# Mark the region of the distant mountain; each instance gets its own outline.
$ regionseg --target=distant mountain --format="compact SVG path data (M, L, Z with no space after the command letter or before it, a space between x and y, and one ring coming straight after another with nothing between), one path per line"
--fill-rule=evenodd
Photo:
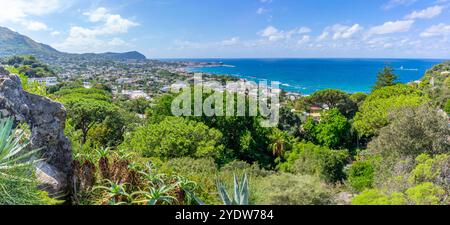
M74 54L61 52L55 49L48 45L37 42L28 37L13 31L9 29L4 27L0 27L0 57L3 57L17 55L32 55L37 57L45 61L53 60L63 58L67 59L76 58L113 60L144 60L147 58L142 54L136 51L121 53L110 53L112 52L98 54L92 53L78 54Z
M81 54L81 56L92 57L100 57L113 60L145 60L146 58L144 55L136 51L130 51L132 52L118 53L111 53L113 52L101 53L97 54L91 53Z
M54 56L58 55L62 53L51 47L47 45L36 42L28 37L20 34L9 29L8 28L0 27L0 56L2 57L6 56L19 55L26 55L24 54L34 55L38 57L45 57Z

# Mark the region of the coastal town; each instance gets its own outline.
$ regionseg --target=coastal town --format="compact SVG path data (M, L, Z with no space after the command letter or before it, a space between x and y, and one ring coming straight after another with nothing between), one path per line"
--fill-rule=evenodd
M88 89L93 87L97 84L101 84L110 87L113 95L122 99L127 99L131 100L144 99L151 102L155 98L163 94L171 92L173 90L180 90L190 85L197 84L201 82L204 88L208 88L216 92L244 93L248 96L256 99L261 95L269 97L273 95L278 95L289 101L294 102L302 97L309 96L296 92L287 92L280 88L274 89L269 86L263 93L259 92L260 88L256 82L252 82L246 79L231 75L216 75L208 73L201 73L191 72L190 68L230 66L219 62L168 61L152 60L109 60L101 59L93 60L89 58L85 59L81 58L67 58L64 60L52 61L48 61L52 70L56 72L55 76L37 77L30 77L27 82L31 83L36 82L46 86L47 88L69 82L81 82L83 87ZM321 111L330 109L326 103L322 105L313 105L306 110L300 110L292 109L292 112L299 114L304 118L311 117L318 122L321 117ZM407 83L411 86L417 86L421 85L422 80L418 80ZM447 77L450 75L450 71L444 71L440 74ZM429 83L433 86L435 82L432 76Z
M220 92L228 91L232 93L245 93L256 98L258 95L258 84L245 79L230 75L217 75L206 73L195 73L190 71L190 68L229 66L219 62L166 61L154 60L108 60L100 59L96 60L76 58L71 58L66 60L52 61L48 61L52 69L57 72L55 76L37 77L30 77L27 81L31 83L36 82L44 84L48 87L55 86L61 83L78 81L82 83L83 87L90 88L99 83L111 87L113 94L129 99L137 99L142 98L149 100L156 96L169 92L173 89L181 89L196 82L202 82L204 87ZM301 96L301 93L285 92L278 88L270 91L275 94L283 93L288 99L294 100ZM264 94L270 97L270 93L262 93ZM232 81L227 86L227 81ZM196 80L199 76L202 80Z

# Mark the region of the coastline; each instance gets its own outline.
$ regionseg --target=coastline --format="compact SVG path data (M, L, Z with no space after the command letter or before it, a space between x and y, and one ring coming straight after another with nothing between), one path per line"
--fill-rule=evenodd
M201 61L197 59L184 59L183 71L193 73L197 72L214 76L226 76L258 82L264 80L280 83L280 88L287 92L297 93L303 95L310 95L318 91L328 89L335 89L343 91L350 94L357 93L370 93L376 80L377 73L386 66L391 66L394 70L395 74L399 77L398 82L406 84L418 81L422 78L428 69L434 65L446 60L414 59L404 59L400 60L378 59L373 60L367 59L287 59L272 59L268 60L264 59L259 60L247 59L205 59ZM214 65L203 66L199 64L211 63L217 63ZM186 63L192 64L196 64L196 66L191 66Z
M242 75L228 74L218 74L214 73L202 72L192 71L192 69L197 68L226 67L230 67L234 68L237 66L229 65L224 65L220 66L208 66L204 67L200 66L192 67L187 67L181 68L182 71L186 73L200 73L205 74L212 77L217 76L222 76L240 79L246 82L251 81L253 81L249 79L241 76ZM285 89L281 87L277 88L279 89L287 95L297 96L306 97L310 96L310 94L303 94L300 92L290 91ZM267 81L270 82L277 82L282 86L290 86L290 84L280 83L282 82L276 81ZM265 79L259 79L256 77L252 77L256 80L252 80L256 82L263 80ZM271 89L270 85L268 88Z

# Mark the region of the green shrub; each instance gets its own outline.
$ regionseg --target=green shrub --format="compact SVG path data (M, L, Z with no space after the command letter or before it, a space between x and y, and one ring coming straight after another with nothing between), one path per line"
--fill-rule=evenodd
M164 159L184 157L191 157L195 158L208 157L217 157L223 151L223 146L219 142L221 141L222 135L218 130L209 128L205 124L181 118L173 117L168 117L159 124L147 124L142 127L138 128L132 133L127 136L122 146L123 149L126 149L140 153L143 157L159 157Z
M176 175L182 176L192 181L196 182L198 186L195 192L196 196L207 204L222 204L217 188L216 182L218 177L228 189L228 193L232 193L232 187L234 180L234 175L241 176L246 173L248 175L250 195L249 204L256 204L259 191L256 187L269 175L273 174L273 172L260 169L258 165L251 165L242 161L236 161L225 165L219 169L212 158L202 158L198 159L188 158L177 158L164 161L151 160L154 162L157 173L165 174L169 176Z
M444 200L445 198L445 190L441 187L429 182L426 182L414 187L413 187L409 189L405 192L410 202L410 204L417 205L434 205L445 204Z
M421 105L429 100L418 90L403 84L397 84L399 85L390 86L379 89L370 94L361 106L359 112L355 115L353 126L361 137L372 137L378 135L380 129L390 124L390 121L388 116L391 111L407 106L417 106Z
M401 193L396 192L390 195L386 194L382 191L377 189L367 189L352 199L352 205L405 205L406 201L405 196Z
M320 182L319 178L306 175L296 175L283 173L281 174L275 174L265 178L258 183L250 183L258 186L257 187L258 191L257 196L256 203L266 205L324 205L333 203L332 194L325 184Z
M348 171L348 181L353 190L360 192L364 190L365 189L372 188L374 183L374 168L372 164L368 161L355 161L350 167Z
M450 174L450 169L449 171L450 163L450 154L446 154L436 155L432 157L426 154L422 154L416 158L416 166L411 172L409 176L408 181L411 185L419 184L425 182L430 182L445 186L448 188L450 187L450 182L446 179Z
M422 154L413 161L406 161L400 160L395 167L397 171L384 180L377 177L377 185L381 189L367 189L353 199L352 204L368 205L391 204L397 205L399 204L418 205L444 205L449 204L449 200L446 198L450 185L448 178L450 172L449 168L450 162L450 156L447 154L436 155L432 157L426 154ZM381 168L376 168L377 172Z
M315 145L311 143L306 143L302 142L294 145L293 149L286 154L286 161L280 164L279 165L279 169L284 172L289 172L303 174L316 175L328 182L335 182L343 180L346 176L344 172L344 168L347 163L349 155L348 150L332 150L326 147Z
M419 107L403 107L390 113L391 121L389 125L379 130L379 136L375 138L369 143L368 147L373 153L381 156L385 159L390 158L394 161L408 157L413 159L423 153L434 155L447 152L450 147L450 143L447 137L450 136L450 130L448 124L448 116L440 112L435 108L424 105Z
M448 100L447 101L444 107L444 111L449 114L450 114L450 99Z
M332 109L321 112L321 121L316 123L312 118L308 118L308 119L303 126L303 134L306 139L312 141L313 143L328 147L334 149L338 149L345 148L348 146L351 136L350 132L351 126L346 117L340 113L339 109Z

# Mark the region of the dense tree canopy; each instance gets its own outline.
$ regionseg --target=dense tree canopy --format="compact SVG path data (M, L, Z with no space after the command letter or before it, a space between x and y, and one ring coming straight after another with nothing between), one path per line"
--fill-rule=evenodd
M301 123L301 118L290 109L291 108L285 107L281 107L280 110L280 115L278 127L281 130L286 131L290 134L294 136L299 136Z
M350 99L357 104L358 107L360 107L364 102L367 97L367 94L363 93L355 93L351 95L350 94Z
M336 149L348 147L347 146L351 136L350 132L351 126L346 117L345 117L336 109L332 109L324 112L322 114L320 122L316 122L312 120L308 120L305 127L306 132L308 132L307 136L311 137L313 142L315 142L320 145L326 146L330 148Z
M346 165L349 155L347 150L330 150L329 148L308 143L301 142L294 145L291 151L287 152L285 155L285 162L279 164L279 168L281 171L305 174L315 175L320 177L328 182L336 182L345 179L344 166Z
M350 95L344 92L337 90L332 89L329 89L316 92L307 99L310 104L315 105L322 107L325 105L331 109L336 108L344 115L351 118L357 110L357 104L350 99Z
M389 124L389 120L388 116L390 112L396 109L407 106L418 106L428 101L428 99L422 95L420 91L406 85L398 84L400 85L391 86L379 89L370 94L362 105L359 111L355 116L353 125L361 137L371 137L378 134L380 129L388 125Z
M202 116L187 116L184 118L203 123L209 127L219 130L223 135L221 142L225 146L224 154L221 158L221 164L229 162L237 159L245 161L250 163L257 162L264 166L272 166L276 157L272 153L269 147L271 143L268 136L272 133L270 128L261 127L261 117L248 116L248 109L244 116L207 116L203 114ZM147 110L148 121L152 123L157 123L168 116L172 116L171 107L173 100L176 96L172 94L166 94L155 100L153 106ZM235 111L236 113L237 100L235 100ZM204 95L203 98L205 99L210 95ZM248 104L249 99L245 98ZM237 99L237 94L233 96Z
M88 133L92 127L93 128L95 124L98 124L102 122L108 117L116 115L118 108L110 103L103 101L91 99L79 99L77 100L68 100L63 102L68 111L68 115L71 119L71 123L75 124L75 128L81 130L83 134L82 143L86 143Z
M131 151L137 152L146 157L158 157L166 159L184 157L191 157L195 158L206 157L212 157L216 158L222 154L223 147L220 143L222 136L219 130L208 128L205 124L177 117L168 117L158 124L147 124L142 127L138 128L127 136L121 148Z
M95 127L96 132L92 133L92 136L96 136L101 145L114 145L120 142L123 138L126 113L117 106L112 103L112 98L111 94L103 90L95 89L76 88L74 89L64 89L54 94L56 95L57 100L63 103L67 110L69 122L73 124L74 128L82 131L82 144L86 143L90 131Z
M83 88L84 78L71 82L64 82L50 89L50 97L64 104L67 110L66 135L71 139L74 156L75 183L78 192L74 199L79 203L113 204L139 204L152 202L156 204L199 204L194 197L198 197L209 204L221 204L220 197L217 193L217 177L228 186L234 182L234 176L249 175L250 204L341 204L427 204L449 204L450 129L448 115L450 108L447 87L450 81L442 72L450 68L445 65L430 69L421 84L396 84L396 77L388 66L379 74L376 86L370 94L359 93L351 94L336 90L323 90L308 96L286 95L281 100L280 118L278 126L263 127L261 121L267 118L260 114L250 116L247 109L244 115L186 115L175 117L171 109L178 94L167 94L156 96L152 100L140 99L130 100L111 90L114 80L110 82L97 78L91 79L92 88ZM158 92L160 87L149 87L149 78L137 81L137 87ZM235 104L226 106L237 110L237 97L248 103L254 99L242 94L233 94ZM167 77L170 83L183 76L169 72L153 71ZM210 99L213 93L203 93L203 100ZM321 109L311 109L317 105ZM224 76L223 81L231 78Z
M43 63L38 60L33 56L13 56L7 58L3 60L5 65L9 65L15 67L18 71L20 73L25 75L30 78L52 77L56 76L56 73L47 65Z
M373 89L376 90L380 89L381 88L395 85L397 82L395 81L399 78L394 74L393 69L393 68L389 66L385 66L383 70L379 72L377 76L377 80L375 85Z
M448 123L448 116L444 113L439 112L438 110L425 105L420 107L407 107L394 111L390 115L392 121L390 125L380 130L379 135L369 145L369 149L385 157L392 157L397 159L404 157L415 157L422 153L427 153L433 155L450 151L450 142L448 138L450 135L450 129Z
M419 88L425 92L432 100L437 106L444 108L446 103L450 98L450 77L448 73L450 72L450 62L444 62L444 63L436 65L432 68L427 71L422 79L420 85L419 83Z
M401 175L394 176L382 183L378 183L378 187L374 189L367 189L363 191L352 200L352 204L359 205L447 205L450 203L448 196L450 185L448 178L450 175L449 165L450 161L450 156L447 154L436 155L433 157L427 154L420 154L411 165L396 168Z

